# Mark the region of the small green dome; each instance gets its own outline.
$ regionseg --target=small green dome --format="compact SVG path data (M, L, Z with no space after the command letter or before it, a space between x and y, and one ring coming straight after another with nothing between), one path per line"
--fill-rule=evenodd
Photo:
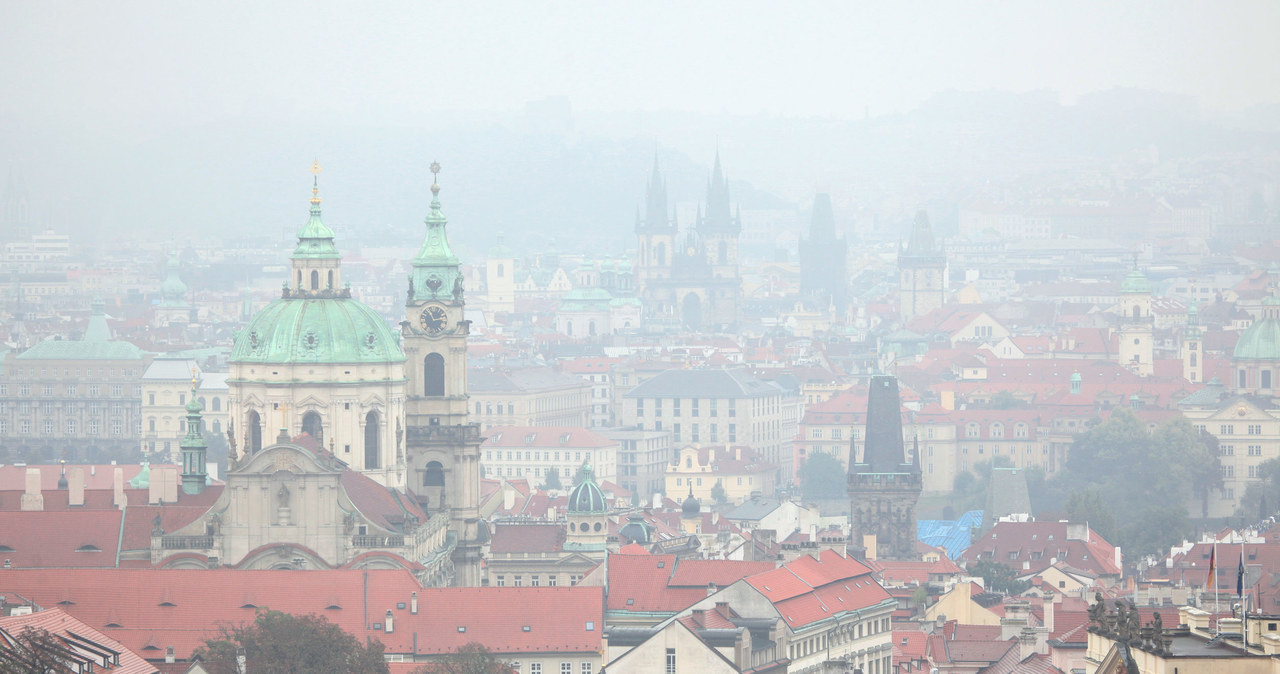
M403 362L405 358L398 340L383 318L365 304L349 297L332 298L285 298L276 300L255 315L247 329L237 335L230 359L233 363L289 364L294 363L388 363Z
M166 267L166 276L161 286L161 293L164 305L169 306L181 305L188 289L179 276L181 264L177 257L169 257Z
M574 488L569 495L567 510L569 514L603 514L608 512L607 502L604 493L594 481L591 466L588 464L583 466L583 478Z
M1125 293L1151 293L1152 291L1150 283L1143 273L1139 270L1135 268L1128 273L1121 285L1120 292Z
M634 514L628 518L628 523L623 526L619 531L619 537L623 539L634 543L645 544L649 543L650 535L650 530L642 515Z
M690 491L682 506L682 516L686 518L690 518L699 516L701 509L701 502L693 495L691 487Z
M1280 361L1280 320L1273 318L1267 318L1254 323L1242 333L1235 347L1233 355L1234 360L1259 361Z

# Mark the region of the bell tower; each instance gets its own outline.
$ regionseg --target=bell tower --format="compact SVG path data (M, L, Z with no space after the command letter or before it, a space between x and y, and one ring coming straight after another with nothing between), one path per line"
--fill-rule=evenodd
M456 543L453 555L456 586L476 586L480 584L481 525L479 521L479 425L468 423L466 376L466 344L470 322L464 318L464 287L458 259L448 244L445 219L439 198L439 163L432 163L432 196L423 243L413 261L406 300L406 320L401 323L408 387L406 422L410 488L427 499L428 514L448 511Z

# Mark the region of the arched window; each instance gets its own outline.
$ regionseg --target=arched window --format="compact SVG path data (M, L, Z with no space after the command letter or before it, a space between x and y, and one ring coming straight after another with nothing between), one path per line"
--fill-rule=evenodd
M214 397L212 401L212 411L221 411L221 407L220 398Z
M445 365L443 357L437 353L429 353L424 360L424 396L445 396Z
M248 440L245 449L250 454L255 453L262 449L262 425L260 415L255 411L250 411L248 421Z
M497 277L502 278L505 276L505 265L500 262L497 266Z
M364 469L380 468L379 460L380 456L379 447L379 416L376 411L371 411L366 414L364 436Z
M1132 318L1136 319L1141 317L1141 311L1140 306L1135 304L1132 308Z
M310 278L310 286L312 290L319 290L319 275L317 270L312 270Z
M302 275L302 271L298 269L297 276L297 286L300 290L302 287L302 281L303 283Z
M1269 370L1262 370L1260 373L1260 388L1264 389L1268 389L1272 388L1272 372Z
M199 397L198 400L201 410L209 409L207 408L206 399L203 397Z
M150 418L149 421L149 431L155 431L156 429L156 422L155 418Z
M588 329L588 333L591 337L596 335L596 325L594 321L589 321Z
M333 271L329 270L327 274L327 287L332 289L334 284L334 280Z
M309 434L313 438L320 439L322 434L322 419L319 413L313 411L309 411L304 414L302 421L302 432Z
M445 483L442 464L436 461L432 461L427 463L423 479L423 487L444 487Z
M566 326L566 336L573 336L573 326L572 321L566 321L565 328Z

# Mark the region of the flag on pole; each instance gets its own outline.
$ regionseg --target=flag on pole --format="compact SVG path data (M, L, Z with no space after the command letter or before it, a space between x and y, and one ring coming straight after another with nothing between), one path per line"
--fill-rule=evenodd
M1237 573L1237 594L1239 598L1243 596L1244 579L1245 575L1244 557L1243 548Z
M1217 588L1216 569L1216 541L1212 549L1208 567L1208 573L1206 579L1207 583L1211 582L1213 590L1216 592Z

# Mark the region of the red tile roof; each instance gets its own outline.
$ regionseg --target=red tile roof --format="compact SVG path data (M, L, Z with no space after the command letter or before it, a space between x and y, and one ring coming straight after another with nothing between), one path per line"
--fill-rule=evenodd
M87 567L108 568L116 566L121 535L122 512L109 510L94 511L16 512L0 512L0 557L11 562L12 566L19 568L59 567Z
M715 582L718 587L724 587L745 577L773 567L771 562L751 562L732 560L678 560L671 554L639 554L625 550L620 554L610 554L606 562L608 587L607 606L608 610L640 612L676 612L707 596L708 583ZM692 567L686 571L681 568L692 562Z
M1098 576L1115 576L1121 573L1115 562L1115 548L1093 530L1087 530L1087 540L1067 540L1068 524L1063 522L999 522L963 552L963 559L969 562L987 560L1009 565L1022 577L1040 573L1054 564L1062 562L1082 571Z
M62 644L84 661L93 663L93 671L101 671L113 674L152 674L158 670L135 652L131 651L118 641L109 637L60 609L54 608L25 615L0 617L0 631L16 638L27 630L41 630L62 638ZM10 650L5 639L0 636L0 651ZM113 652L114 657L105 655L105 651Z
M561 523L535 523L499 522L495 524L490 546L490 551L494 553L548 553L561 551L566 537L565 525Z
M768 599L792 628L800 627L845 611L869 607L890 598L889 594L872 576L870 569L854 559L830 550L823 550L818 560L807 554L780 568L750 577L746 581Z
M415 633L432 637L415 641L419 653L443 653L474 640L499 653L540 652L598 652L601 646L602 589L598 587L511 588L423 588L408 570L280 570L64 569L60 570L7 570L0 574L0 594L15 593L44 606L56 606L104 632L145 657L162 657L165 646L174 646L178 658L184 659L223 623L237 624L252 620L257 606L291 613L322 615L358 638L375 638L383 642L388 653L413 653ZM394 616L394 632L372 629L372 623L382 623L388 609ZM418 593L419 612L410 614L411 593Z

